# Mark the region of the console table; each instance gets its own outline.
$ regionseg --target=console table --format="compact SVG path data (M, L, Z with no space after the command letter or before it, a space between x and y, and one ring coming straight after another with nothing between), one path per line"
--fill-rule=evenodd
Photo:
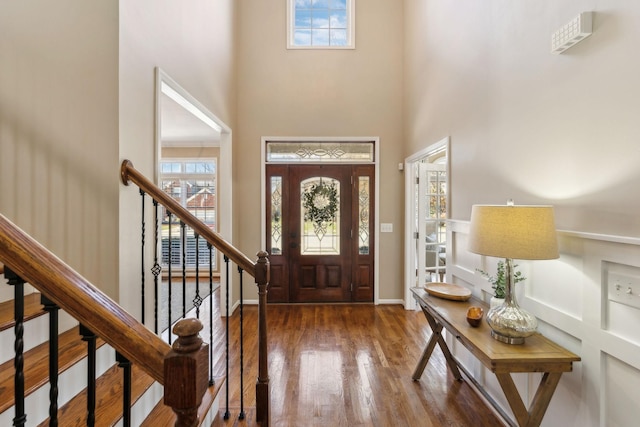
M444 328L475 356L484 366L495 374L519 426L524 427L539 426L562 374L571 371L573 362L581 361L580 357L558 345L537 333L526 339L524 344L516 345L501 343L490 336L490 328L484 319L478 327L471 327L466 320L467 308L473 305L483 307L486 316L488 305L475 299L467 301L453 301L431 296L421 287L411 288L414 297L421 308L433 332L416 367L412 377L415 381L419 380L436 345L441 348L449 368L457 380L462 380L457 361L452 355L441 332ZM514 383L511 373L542 372L543 376L529 408L526 407Z

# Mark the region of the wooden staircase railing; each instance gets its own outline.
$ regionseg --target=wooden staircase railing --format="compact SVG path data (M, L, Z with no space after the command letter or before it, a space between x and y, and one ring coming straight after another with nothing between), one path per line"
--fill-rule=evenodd
M131 181L142 190L163 205L182 221L224 254L245 271L256 278L256 264L217 233L212 230L203 222L197 218L175 200L168 194L163 191L141 173L135 169L131 161L125 159L121 166L121 180L127 186Z
M172 408L177 415L176 426L188 426L195 425L196 412L207 384L207 373L208 345L203 343L197 334L201 327L199 320L189 319L180 321L173 329L178 338L171 346L133 317L105 294L10 221L0 214L0 272L16 277L18 281L27 282L112 347L129 362L136 364L154 379L165 386L164 403ZM256 262L252 261L179 204L134 168L130 161L125 160L121 167L121 179L124 184L135 183L144 192L159 202L245 272L253 276L258 287L259 306L258 345L258 376L256 384L256 421L263 426L269 426L269 379L267 367L267 340L266 309L269 268L268 253L260 251Z
M188 226L209 244L221 252L241 269L254 277L258 290L259 317L258 334L258 375L256 383L256 421L262 426L268 426L270 418L269 409L269 380L267 362L267 289L270 277L270 267L267 253L262 251L257 254L258 260L254 262L228 242L176 201L137 170L129 160L124 160L121 166L121 180L126 186L131 182L137 185L143 193L147 194Z
M138 364L155 380L164 384L164 358L172 348L140 323L110 298L6 218L0 214L0 258L5 266L22 278L91 330L132 362Z
M14 224L0 214L0 260L3 264L2 273L16 283L28 283L102 339L128 360L136 364L156 381L165 386L165 403L172 407L177 416L176 426L191 426L206 387L208 348L197 336L197 328L192 325L177 324L174 330L179 337L173 348L139 322L110 298ZM16 333L16 348L20 350L20 354L16 354L17 362L16 378L22 377L22 333ZM19 413L14 420L14 425L24 425L25 419L23 399ZM16 320L16 329L23 329L22 318ZM16 393L23 389L23 385L16 384ZM187 323L193 320L183 320Z

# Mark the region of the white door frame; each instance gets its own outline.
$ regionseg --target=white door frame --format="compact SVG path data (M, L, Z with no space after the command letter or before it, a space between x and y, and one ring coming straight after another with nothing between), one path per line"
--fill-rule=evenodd
M206 142L213 147L219 147L220 153L220 158L218 162L218 184L221 191L217 195L218 200L217 207L220 219L217 231L226 241L233 242L232 235L233 226L232 221L233 217L232 210L233 203L232 176L232 131L227 125L159 67L155 68L156 77L156 124L155 137L156 141L155 182L158 183L158 167L160 159L161 137L161 99L164 87L168 87L176 93L178 97L182 98L181 103L183 107L221 133L218 141ZM225 286L220 286L220 311L224 317L227 298L229 302L229 306L234 308L238 303L233 300L233 275L227 276L225 267L219 263L220 284L229 280L229 295L226 295Z
M414 214L417 207L414 196L414 188L417 176L414 165L433 153L440 151L444 148L446 152L446 165L447 173L446 177L447 189L447 214L451 210L450 197L450 150L449 146L450 140L449 136L445 138L406 158L404 167L405 173L405 217L404 238L405 244L404 255L404 275L405 279L404 290L404 305L406 310L416 309L417 306L412 296L410 289L415 286L416 268L415 260L417 255L414 234L419 231L414 228L415 221Z

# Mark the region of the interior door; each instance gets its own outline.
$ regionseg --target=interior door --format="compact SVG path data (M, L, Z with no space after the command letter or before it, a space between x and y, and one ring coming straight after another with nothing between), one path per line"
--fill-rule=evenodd
M417 286L429 282L443 282L446 269L446 220L447 216L446 197L447 192L446 183L446 165L432 163L425 161L416 163L417 172L416 191L417 196L416 213L416 231L414 235L416 239L416 256Z
M267 250L270 254L271 276L268 297L270 302L334 302L373 301L373 206L373 165L360 166L350 165L268 165L267 170L267 201Z
M405 309L418 309L411 292L411 288L430 282L446 280L446 268L448 248L447 235L447 222L450 198L448 164L449 138L447 137L406 159L405 176L405 299Z

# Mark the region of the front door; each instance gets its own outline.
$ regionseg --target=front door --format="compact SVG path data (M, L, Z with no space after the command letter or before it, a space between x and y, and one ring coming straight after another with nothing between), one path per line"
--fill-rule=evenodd
M267 165L267 250L270 254L271 274L268 297L270 302L332 302L373 301L373 192L373 165Z

